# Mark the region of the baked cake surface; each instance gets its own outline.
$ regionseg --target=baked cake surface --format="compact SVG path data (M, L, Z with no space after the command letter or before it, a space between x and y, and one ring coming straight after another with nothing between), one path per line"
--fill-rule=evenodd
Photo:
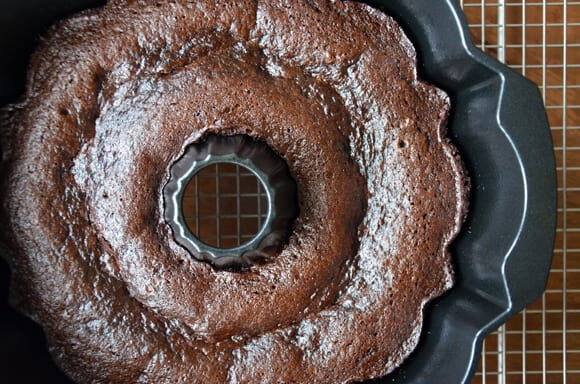
M449 98L441 91L417 79L415 50L398 25L388 16L364 4L345 1L116 1L66 20L53 27L32 60L24 100L1 111L3 240L12 274L11 297L13 304L44 328L56 363L77 382L225 383L264 382L338 383L383 376L396 368L418 343L425 303L451 287L453 278L448 245L458 232L466 210L467 179L456 151L444 134ZM244 134L266 143L285 160L298 186L300 212L286 246L272 259L245 272L220 271L192 258L175 240L163 216L163 191L171 166L188 147L211 134L226 135Z

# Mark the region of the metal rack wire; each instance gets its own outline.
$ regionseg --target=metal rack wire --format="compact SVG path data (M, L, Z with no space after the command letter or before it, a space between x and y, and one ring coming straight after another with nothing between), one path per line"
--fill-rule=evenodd
M578 1L483 0L460 0L468 19L474 42L487 52L537 83L544 98L551 127L557 162L559 200L558 207L559 216L554 258L546 293L542 297L486 339L478 372L473 383L492 384L580 383L580 6Z
M190 230L198 239L211 246L221 248L231 248L244 244L256 236L266 218L267 212L267 195L259 179L249 170L242 166L231 163L219 163L205 168L195 175L187 185L183 198L183 208L184 218Z

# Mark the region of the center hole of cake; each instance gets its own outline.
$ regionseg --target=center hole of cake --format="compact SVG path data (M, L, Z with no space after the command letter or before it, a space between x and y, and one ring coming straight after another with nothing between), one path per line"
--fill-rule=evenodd
M187 226L191 233L204 243L213 247L225 249L238 247L251 241L260 231L268 213L268 197L264 187L261 182L252 171L241 165L233 163L217 163L203 168L191 178L184 191L182 203L183 215Z

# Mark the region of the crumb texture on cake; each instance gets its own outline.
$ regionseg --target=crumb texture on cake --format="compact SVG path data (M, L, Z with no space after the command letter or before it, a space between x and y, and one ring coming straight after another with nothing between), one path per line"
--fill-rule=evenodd
M54 360L76 382L223 383L343 383L384 376L398 366L418 343L425 303L451 287L453 276L448 246L457 233L466 211L467 180L457 152L444 134L449 101L444 92L417 79L415 49L393 19L364 4L346 1L218 1L116 0L99 9L87 11L55 24L32 59L26 93L21 102L2 109L0 126L3 239L12 273L11 302L44 327ZM175 241L163 215L163 188L169 177L169 168L190 145L211 134L246 134L267 144L286 161L298 186L300 213L288 243L276 257L243 273L222 272L195 260Z

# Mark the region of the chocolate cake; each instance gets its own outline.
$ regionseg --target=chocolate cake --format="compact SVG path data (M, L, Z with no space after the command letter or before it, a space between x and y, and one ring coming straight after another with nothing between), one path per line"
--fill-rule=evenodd
M398 366L418 343L425 304L451 287L453 276L448 246L458 232L466 211L467 179L457 153L444 134L450 99L440 90L417 79L415 50L399 26L388 16L364 4L346 1L126 1L114 0L102 8L81 13L54 26L31 61L26 93L21 102L4 108L1 119L3 240L8 252L5 256L12 270L11 299L15 306L43 326L55 361L76 382L223 383L347 383L386 375ZM284 245L264 262L242 271L221 270L192 256L176 239L164 216L163 189L170 178L171 168L190 146L212 136L244 135L268 145L286 164L297 186L299 214Z

